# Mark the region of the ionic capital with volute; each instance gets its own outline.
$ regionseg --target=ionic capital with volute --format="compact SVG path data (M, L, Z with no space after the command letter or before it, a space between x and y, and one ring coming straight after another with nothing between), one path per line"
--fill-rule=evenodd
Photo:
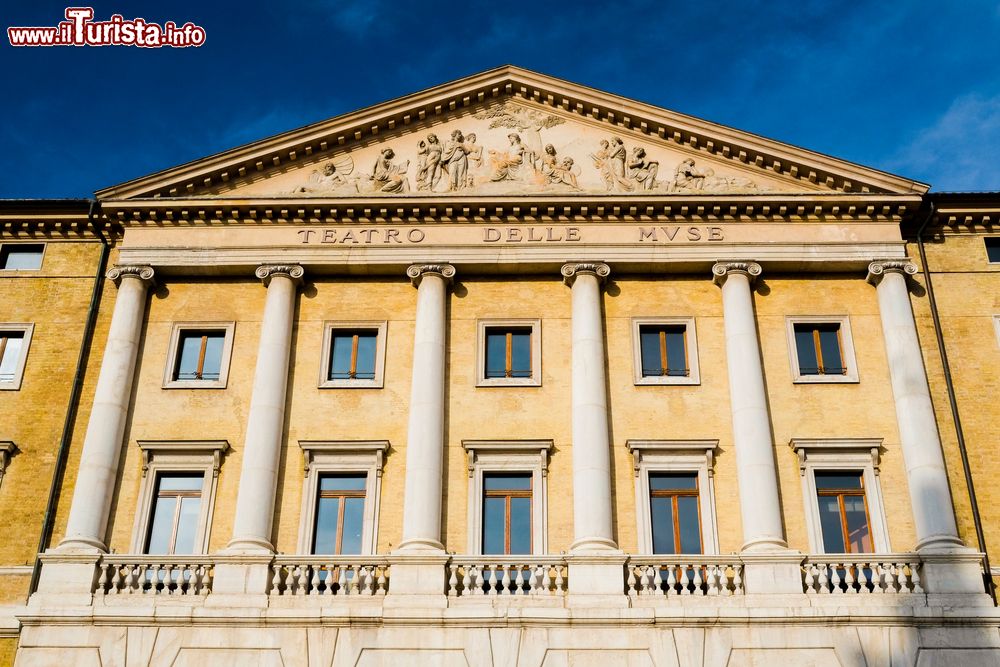
M729 275L736 274L747 276L748 280L751 284L762 274L762 267L758 262L740 260L736 261L721 260L712 266L713 282L720 287L724 284Z

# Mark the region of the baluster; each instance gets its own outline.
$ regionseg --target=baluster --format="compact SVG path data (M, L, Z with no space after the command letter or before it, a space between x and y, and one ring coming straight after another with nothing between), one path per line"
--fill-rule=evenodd
M634 597L638 595L638 586L635 571L636 567L630 564L625 567L627 567L628 576L626 583L626 589L629 596Z
M667 571L668 573L666 590L663 592L667 595L673 595L678 592L676 588L677 584L677 571L675 567L671 566L667 566ZM662 580L660 568L657 568L654 578L654 582L658 591L662 590Z
M734 566L733 591L733 595L741 595L744 593L743 588L743 580L742 576L743 564L739 563Z
M126 570L125 571L126 583L125 592L129 594L134 594L137 581L137 572L140 568L140 566L134 565L125 565Z
M356 563L352 567L353 576L350 586L352 595L359 595L361 591L360 580L361 573L360 564Z
M486 595L485 585L486 587L486 578L484 572L484 566L474 565L473 568L473 582L474 587L473 594L479 596Z
M341 565L338 565L337 570L338 574L337 583L337 595L347 595L348 591L346 590L347 582L347 568Z
M684 565L683 562L680 566L680 591L681 595L690 595L691 593L689 586L690 581L689 576L689 565Z
M732 593L729 588L728 569L728 564L719 565L719 593L723 596L730 596Z
M910 579L913 593L923 593L923 591L920 579L919 568L919 562L912 562L907 564L910 572Z
M700 566L695 566L694 573L693 589L692 593L696 595L701 595L702 593L701 587L703 583L702 570Z
M842 579L840 573L840 563L833 563L831 566L831 594L843 594L840 586Z
M511 595L510 586L511 581L510 574L510 566L506 565L503 565L501 583L502 587L500 593L502 595Z
M858 578L857 576L859 594L868 594L873 591L868 589L872 586L873 574L873 567L869 562L859 563Z
M97 585L97 590L101 595L105 595L108 581L108 574L109 566L102 561L99 566L100 574Z
M558 593L565 593L565 581L563 571L563 565L560 563L555 566L555 588Z
M449 564L449 570L450 572L448 584L448 597L457 597L458 575L457 577L458 564L453 562Z
M830 594L829 579L829 563L823 563L818 566L819 570L818 589L819 594Z
M706 567L707 583L707 596L716 596L720 595L718 579L718 574L720 567L717 565L709 565Z
M883 564L879 562L872 563L873 579L873 594L884 594L885 592L883 585Z
M845 563L845 576L846 594L856 594L857 592L855 588L855 572L856 566L851 565L850 563Z
M804 582L805 592L808 594L813 594L816 592L815 585L816 581L815 570L815 566L811 563L805 565L804 570Z
M529 571L528 569L529 574L527 583L528 589L527 593L530 595L538 595L540 591L538 589L540 566L528 565Z
M552 582L550 572L550 565L540 565L540 573L541 577L540 582L539 593L545 595L551 594L551 586Z
M204 565L197 564L191 567L188 590L188 594L198 596L202 594L203 587L203 575L205 567Z
M498 571L499 565L494 564L488 567L491 567L489 578L489 584L487 594L490 596L494 596L498 594Z
M381 596L386 594L387 590L387 565L382 565L379 569L379 573L377 587L377 595Z
M905 592L905 585L903 582L903 577L901 567L896 562L889 565L891 566L889 580L892 593L896 593Z
M515 595L524 595L523 587L525 582L523 574L525 565L515 565L516 571L516 575L514 579L514 589L513 591Z
M285 588L282 584L282 572L283 566L277 562L272 565L273 569L273 573L271 581L271 590L279 595L285 595Z

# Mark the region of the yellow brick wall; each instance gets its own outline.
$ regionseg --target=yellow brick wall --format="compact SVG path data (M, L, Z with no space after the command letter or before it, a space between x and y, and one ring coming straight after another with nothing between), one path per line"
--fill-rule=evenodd
M0 667L13 667L18 642L16 638L0 638Z
M20 390L0 390L0 414L7 415L0 426L0 439L13 441L17 448L0 486L0 566L31 566L34 560L86 319L100 248L97 242L50 241L46 245L41 269L36 271L0 271L0 323L34 323ZM27 592L29 576L0 576L0 604L22 602Z
M985 249L982 230L955 232L949 230L941 240L926 242L925 247L954 386L987 546L993 567L1000 565L1000 489L996 483L995 466L1000 454L1000 406L996 399L1000 389L1000 344L993 318L1000 314L1000 264L989 264ZM971 546L977 546L970 500L951 412L927 296L914 296L913 302L944 448L961 537ZM908 251L919 265L917 244L911 244ZM917 277L920 284L925 283L921 272Z

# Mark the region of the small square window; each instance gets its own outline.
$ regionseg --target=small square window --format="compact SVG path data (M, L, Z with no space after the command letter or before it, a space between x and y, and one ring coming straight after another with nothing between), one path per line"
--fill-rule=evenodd
M540 372L541 366L540 320L505 320L487 321L479 321L477 367L477 386L539 386L541 382Z
M700 383L694 318L633 318L634 380L635 385L692 385Z
M987 256L989 263L1000 263L1000 237L985 237L984 241L987 253Z
M787 319L790 360L794 383L822 383L857 382L858 378L850 331L849 320L845 315L832 317L791 317Z
M164 379L164 388L225 388L227 383L234 329L234 323L175 323L171 335L168 354L168 363Z
M379 388L383 386L383 376L385 349L386 322L327 322L324 327L323 350L319 388Z
M0 323L0 390L16 390L20 389L29 346L33 330L33 325L27 324L18 324Z
M24 243L4 244L0 249L0 270L40 270L44 251L44 244Z

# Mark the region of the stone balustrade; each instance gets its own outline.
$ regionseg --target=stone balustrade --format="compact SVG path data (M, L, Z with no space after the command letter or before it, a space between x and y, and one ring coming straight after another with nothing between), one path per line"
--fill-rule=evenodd
M271 567L270 595L277 596L313 597L330 596L385 596L389 589L389 564L384 557L372 556L276 556Z
M924 593L920 578L921 560L917 554L830 554L809 557L802 565L803 587L805 593L817 595L919 593Z
M206 596L211 592L214 563L210 557L204 556L185 557L181 556L126 556L108 555L102 557L98 564L98 575L96 595L110 596L127 595L188 596Z
M626 564L626 592L630 597L691 595L700 596L730 596L743 594L743 564L737 556L720 556L693 555L689 556L632 556Z
M558 556L533 556L493 558L486 556L460 556L452 558L449 564L448 597L484 596L489 597L516 596L560 596L566 594L568 581L566 560Z

